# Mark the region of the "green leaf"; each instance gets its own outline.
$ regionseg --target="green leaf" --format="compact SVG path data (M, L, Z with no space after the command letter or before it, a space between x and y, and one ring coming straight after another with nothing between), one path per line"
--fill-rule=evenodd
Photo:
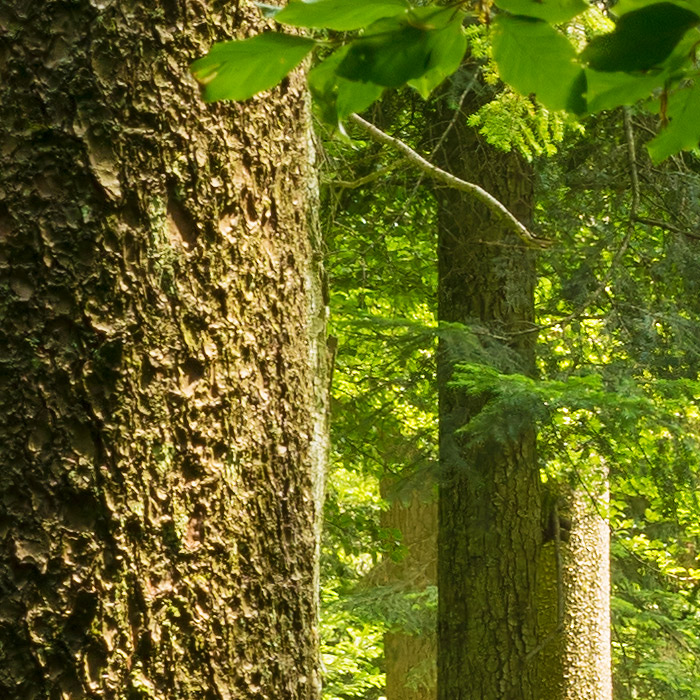
M697 147L700 140L700 80L696 80L693 85L675 93L669 98L667 109L667 115L669 119L669 125L647 145L652 160L656 163L682 150L687 150Z
M340 31L350 31L365 27L379 19L405 13L410 6L403 0L292 0L273 17L278 22L290 25L313 28L325 28Z
M409 81L408 84L419 92L423 98L427 99L432 91L447 77L453 73L459 68L467 48L466 38L462 25L464 15L460 11L444 29L440 29L431 33L428 39L428 43L431 48L429 64L431 69L420 77Z
M589 8L588 3L583 0L496 0L495 4L500 8L516 15L522 15L541 19L553 24L565 22Z
M602 72L586 69L587 85L586 97L588 106L586 111L593 113L623 105L631 105L638 101L649 97L654 90L663 86L667 76L663 73L646 76L638 76L623 72Z
M341 121L354 112L362 112L381 96L384 88L373 83L350 81L338 75L336 70L349 50L349 46L345 46L335 52L329 57L309 72L309 86L313 96L315 105L319 112L322 120L334 129L338 126Z
M434 41L435 35L448 26L455 16L456 12L453 8L435 10L434 6L413 9L405 18L392 17L379 20L371 25L363 36L351 43L347 54L338 68L338 74L350 80L370 82L387 87L398 87L413 79L421 78L434 67L432 56L438 46Z
M659 4L659 0L619 0L614 6L612 13L618 17L640 9L647 6ZM697 14L700 13L700 0L669 0L673 4L691 10Z
M669 2L662 2L640 8L622 15L619 20L614 31L594 38L581 54L581 59L595 70L607 72L623 72L644 71L660 64L671 54L686 32L692 27L700 23L700 17L694 12Z
M244 100L277 84L294 68L301 63L304 58L316 45L315 41L301 37L269 32L243 40L218 43L213 46L207 55L191 64L190 69L197 81L203 85L203 96L206 101L212 101L224 99Z
M585 76L581 67L576 61L576 53L572 44L546 22L520 17L498 16L493 25L493 55L502 79L523 95L535 94L544 106L554 110L567 110L579 113L586 109L581 96L585 86Z
M695 37L687 33L673 51L670 57L663 62L662 70L655 70L645 74L632 74L624 72L602 72L586 69L588 112L593 113L623 105L631 105L638 101L648 98L661 88L671 86L686 78L689 58L695 44Z
M359 39L351 43L347 54L338 69L338 74L350 80L367 81L390 87L399 87L412 78L416 78L426 72L426 66L429 60L428 31L406 24L397 27L395 21L381 20L372 26L380 25L387 30Z

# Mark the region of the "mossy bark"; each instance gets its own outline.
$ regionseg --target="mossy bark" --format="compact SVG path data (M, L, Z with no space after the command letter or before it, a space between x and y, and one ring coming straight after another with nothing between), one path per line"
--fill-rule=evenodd
M261 29L259 13L248 4L210 0L43 0L6 0L0 9L0 494L0 696L10 698L305 699L317 698L315 570L317 507L325 449L324 310L309 213L315 204L307 105L301 76L293 76L274 92L243 104L203 105L186 67L214 42Z

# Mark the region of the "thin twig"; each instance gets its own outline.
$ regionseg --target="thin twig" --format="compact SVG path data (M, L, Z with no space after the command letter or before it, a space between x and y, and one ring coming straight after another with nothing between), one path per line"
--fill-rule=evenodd
M469 193L500 216L520 238L527 246L543 248L551 244L550 241L538 238L534 235L497 199L478 185L463 180L432 164L402 141L387 134L355 113L349 118L367 131L373 140L383 144L388 145L404 154L405 158L435 180L442 182L455 189Z
M562 329L574 320L587 318L582 315L586 308L597 299L606 287L616 266L622 257L628 246L633 232L631 225L605 275L597 287L577 309L564 317L546 324L538 324L523 330L510 332L510 337L535 333L557 327ZM634 216L630 221L656 227L682 235L693 240L700 240L700 235L689 232L669 223L646 217Z
M625 108L623 114L624 126L628 152L628 159L629 163L632 188L632 203L630 213L630 219L633 220L636 216L640 200L640 192L639 181L636 157L636 147L629 109Z
M605 274L600 281L598 286L580 307L555 325L562 327L581 315L586 307L595 302L606 288L617 266L622 259L629 245L632 236L635 230L633 225L640 200L639 180L636 159L636 149L632 124L628 110L624 110L624 123L632 188L632 202L630 210L628 229Z
M700 237L669 224L637 215L640 202L640 187L636 156L636 148L633 125L630 116L629 110L625 110L623 115L632 190L632 200L627 231L605 274L594 291L590 294L582 305L566 316L558 321L517 332L511 335L520 335L534 333L554 327L563 328L575 319L580 317L586 307L595 302L605 289L615 269L621 260L628 247L634 231L633 223L641 223L653 226L658 226L664 229L681 233L692 239Z
M352 181L348 181L333 179L324 179L323 184L335 187L350 189L354 189L370 183L386 174L398 166L404 163L406 159L405 158L401 158L365 176Z
M514 331L509 334L511 337L536 333L548 329L558 327L562 329L574 320L580 318L588 306L594 303L606 288L617 266L622 258L628 247L635 228L630 225L604 276L600 281L597 287L586 299L579 307L566 316L551 323L537 325L530 328L519 331Z
M461 114L461 110L468 93L473 87L477 79L479 71L477 71L470 82L461 94L457 107L453 116L448 125L444 130L441 136L430 155L431 160L456 124ZM409 204L413 201L423 182L424 174L422 171L418 176L412 190L408 196L404 201L402 210L395 219L393 226L397 225L401 218L406 213Z
M431 155L431 158L435 156L445 141L450 132L454 127L457 121L462 115L462 107L467 96L476 83L481 72L481 68L477 68L472 76L471 80L463 91L461 95L453 116L447 127L442 134L433 148Z
M651 226L660 228L671 232L680 234L688 238L695 240L700 240L700 235L691 232L683 229L670 223L659 220L646 217L634 216L633 221Z
M638 172L636 160L636 149L632 124L628 110L624 110L624 123L632 188L632 201L630 212L628 229L606 272L598 286L579 308L556 323L540 327L540 329L555 326L563 327L582 314L586 307L595 302L605 289L612 276L614 271L626 252L635 229L632 223L637 222L680 232L680 230L662 222L637 216L637 212L640 201L640 192ZM682 232L690 238L697 238L693 234ZM519 333L536 332L536 328Z

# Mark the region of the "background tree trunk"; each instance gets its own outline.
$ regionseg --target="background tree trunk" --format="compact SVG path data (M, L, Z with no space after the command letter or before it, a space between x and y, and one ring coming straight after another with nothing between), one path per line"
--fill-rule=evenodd
M213 42L261 27L256 9L201 0L46 0L40 3L7 0L0 9L1 71L0 134L0 462L0 696L9 698L312 699L318 694L314 595L316 506L325 451L325 345L318 259L311 246L309 213L316 203L306 100L301 79L293 76L272 94L238 105L202 105L186 66Z
M606 517L608 494L607 475L604 471L588 489L575 491L571 498L573 518L569 555L569 564L564 571L567 588L567 602L565 623L566 637L566 700L612 700L610 598L610 530Z
M543 526L552 516L552 497L541 487L534 428L501 426L495 438L471 444L459 430L481 411L484 401L448 386L456 362L475 360L463 351L464 335L457 329L442 338L438 356L441 480L439 504L438 562L438 699L446 700L610 700L609 575L607 525L596 511L588 493L567 493L561 505L572 518L571 541L543 542ZM439 320L478 327L482 351L500 371L535 375L534 291L535 281L535 256L484 207L454 190L440 189L437 193L439 212L438 262L439 266L438 309ZM439 137L453 123L438 153L441 166L468 181L477 183L494 195L529 228L532 224L534 201L532 168L517 154L497 151L466 123L466 116L477 109L483 98L476 90L467 95L460 115L444 108L438 111L433 132Z
M437 584L437 508L433 479L426 479L422 489L411 489L409 502L394 493L390 508L382 514L382 526L401 531L401 544L407 551L400 563L386 563L384 572L388 582L407 592L417 593ZM429 629L413 634L402 631L392 631L384 635L384 647L387 700L434 700L436 696L436 670L437 642L435 630ZM392 486L385 486L386 496L392 497Z
M560 487L559 502L565 517L571 524L565 541L550 540L543 545L538 560L538 625L540 642L532 656L537 668L541 696L558 700L612 700L610 617L610 533L605 514L608 497L607 481L603 472L583 488L572 489Z
M481 409L483 402L448 386L456 361L474 361L460 350L461 340L468 331L456 331L441 340L438 356L441 479L439 497L438 568L439 609L438 616L438 699L443 700L539 700L532 666L527 661L527 652L536 645L535 589L537 556L541 542L540 485L533 429L474 446L459 431ZM436 193L439 208L438 269L438 320L481 327L484 342L493 349L492 363L503 371L534 372L534 333L526 333L534 323L535 256L484 206L455 190L440 188ZM466 116L476 108L473 91L467 98L463 113L456 114L446 106L438 114L434 132L440 136L454 117L454 123L437 155L441 167L488 190L527 226L531 224L533 205L532 172L519 155L500 152L486 144L476 131L466 125ZM497 338L513 338L504 346Z

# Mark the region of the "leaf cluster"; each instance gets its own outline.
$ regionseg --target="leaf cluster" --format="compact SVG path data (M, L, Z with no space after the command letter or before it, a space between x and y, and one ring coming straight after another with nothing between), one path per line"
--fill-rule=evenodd
M490 24L494 57L500 78L522 96L534 96L548 110L584 115L650 98L649 107L660 114L665 130L648 145L655 163L685 149L695 148L700 140L700 83L696 60L700 14L700 0L674 0L663 2L628 0L616 6L617 22L613 30L587 39L574 29L590 10L585 0L495 0L500 11ZM315 48L324 54L323 60L309 73L309 85L322 120L335 129L353 113L365 110L387 89L410 85L426 99L442 81L460 67L468 47L463 24L477 22L479 17L467 11L467 3L411 5L405 0L291 0L285 7L263 6L266 16L283 25L325 32L324 38L314 39L288 33L270 32L242 40L215 44L207 55L191 64L206 100L246 99L277 84Z

